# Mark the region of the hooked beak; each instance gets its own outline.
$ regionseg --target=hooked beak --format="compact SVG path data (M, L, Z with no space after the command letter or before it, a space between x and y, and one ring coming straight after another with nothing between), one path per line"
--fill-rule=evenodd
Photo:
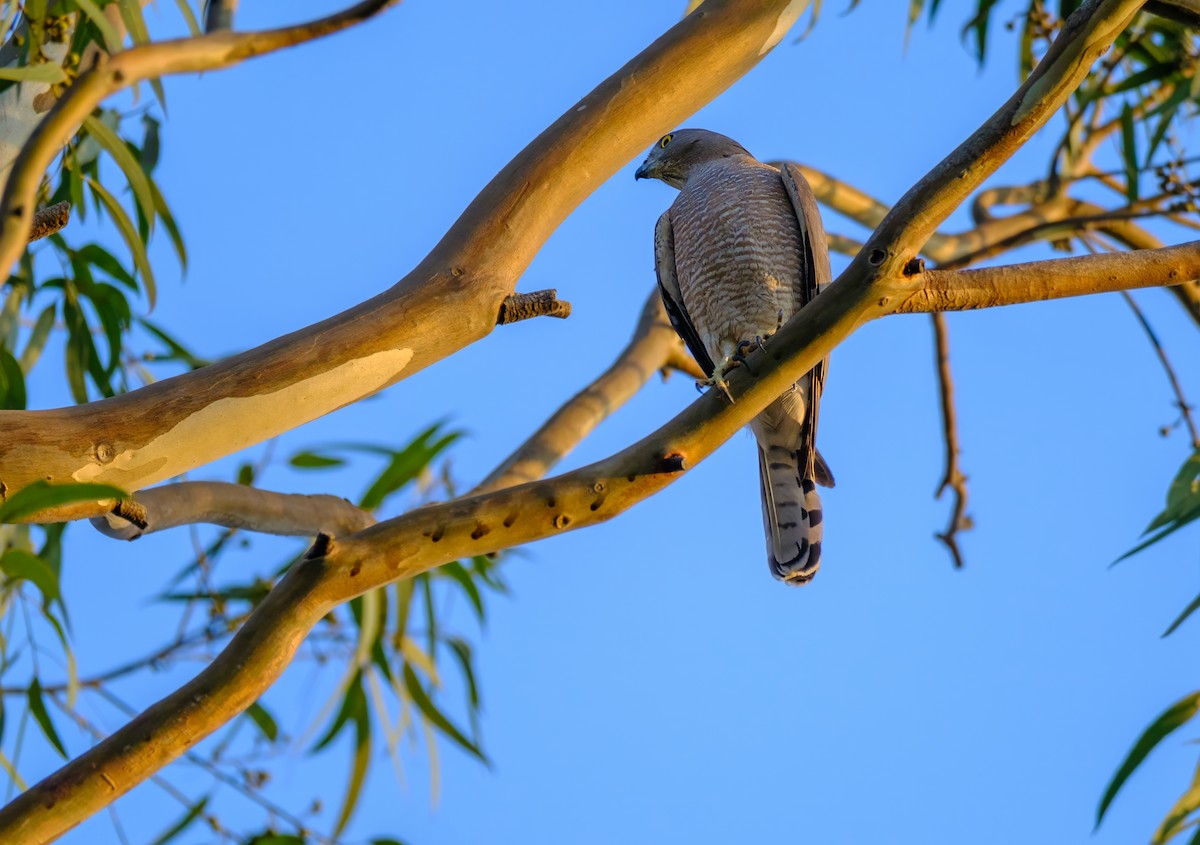
M635 172L635 180L653 177L652 169L649 160L643 162Z

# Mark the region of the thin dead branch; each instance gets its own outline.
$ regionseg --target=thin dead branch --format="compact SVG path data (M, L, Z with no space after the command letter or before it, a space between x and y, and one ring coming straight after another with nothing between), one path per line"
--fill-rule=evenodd
M935 535L948 549L953 559L955 568L963 568L964 562L957 540L959 531L969 530L973 523L966 514L966 506L968 498L967 477L961 470L959 459L960 450L949 348L948 331L944 314L936 313L932 315L935 339L935 363L938 376L940 407L945 448L945 468L943 477L934 497L940 499L947 489L952 491L954 499L950 520L946 530Z
M1181 418L1190 434L1193 449L1200 450L1200 434L1192 414L1193 407L1187 401L1178 378L1165 350L1144 314L1128 291L1120 291L1122 296L1135 315L1152 345L1163 367L1175 396L1175 405L1180 410ZM1171 428L1165 426L1164 433Z
M64 201L38 209L34 215L32 227L29 233L28 240L30 242L44 238L64 228L69 223L71 206L69 202Z
M528 293L515 293L510 295L501 303L497 319L497 325L504 325L541 316L548 316L564 319L570 316L571 306L569 302L557 300L555 288Z

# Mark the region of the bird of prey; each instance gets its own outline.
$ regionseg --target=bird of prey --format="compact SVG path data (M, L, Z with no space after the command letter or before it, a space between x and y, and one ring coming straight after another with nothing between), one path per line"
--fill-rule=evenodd
M776 168L758 161L735 140L707 130L682 129L661 137L637 171L634 178L657 178L681 191L670 208L660 217L655 232L655 259L659 286L670 320L708 377L704 384L726 388L724 378L751 347L767 338L831 281L827 242L813 192L795 164ZM820 564L823 513L816 485L833 487L833 477L815 447L819 401L827 367L826 358L769 405L750 425L758 445L763 515L769 566L775 578L794 584L808 583Z

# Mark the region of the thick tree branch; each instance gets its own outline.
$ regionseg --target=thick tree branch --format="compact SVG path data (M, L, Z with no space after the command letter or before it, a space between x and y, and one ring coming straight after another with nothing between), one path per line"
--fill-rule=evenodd
M8 491L17 491L35 479L104 481L135 491L281 433L376 392L486 336L494 328L499 307L546 238L586 196L653 141L745 73L776 45L807 5L807 0L708 0L701 11L685 19L570 109L521 153L481 192L432 252L392 289L335 317L214 365L111 399L55 411L0 412L0 480ZM37 515L44 521L103 515L101 503L89 503ZM195 43L238 43L230 32L196 38ZM107 69L136 51L131 50L109 61ZM200 49L196 59L212 60L208 52Z
M149 533L188 524L205 523L277 535L313 537L322 532L336 537L362 530L375 522L371 515L341 498L330 495L307 495L279 493L227 482L197 481L170 484L141 491L134 500L142 507L141 526L115 513L91 519L92 525L107 536L117 539L132 540Z
M965 310L1156 286L1172 285L1200 278L1200 240L1171 247L1091 255L968 270L928 270L910 277L911 291L890 310L894 313L915 313Z

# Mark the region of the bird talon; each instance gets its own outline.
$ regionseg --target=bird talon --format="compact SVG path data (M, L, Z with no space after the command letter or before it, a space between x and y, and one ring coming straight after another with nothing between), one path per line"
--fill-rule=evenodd
M695 381L696 389L702 393L706 387L716 387L722 391L729 400L731 404L735 401L729 389L728 383L723 377L719 377L715 375L707 379Z
M752 368L750 366L747 359L744 355L738 353L731 356L731 360L743 366L749 371L752 376L757 377L758 373Z

